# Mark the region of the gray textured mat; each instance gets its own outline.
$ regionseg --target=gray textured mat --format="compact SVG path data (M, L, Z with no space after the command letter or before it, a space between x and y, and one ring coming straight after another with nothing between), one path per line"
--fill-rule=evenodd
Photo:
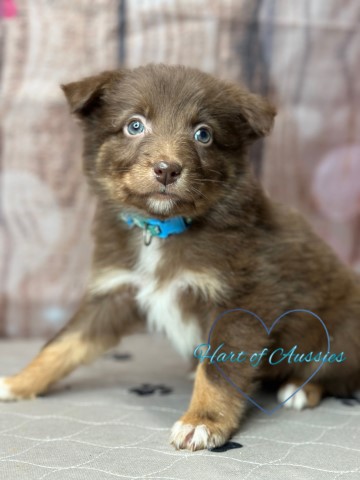
M327 399L316 410L299 412L282 409L270 417L259 411L251 411L235 439L244 447L220 453L176 451L168 444L169 429L187 407L192 386L187 377L187 366L162 338L138 335L125 340L116 351L120 353L131 353L131 358L115 360L112 355L105 356L90 367L83 367L55 387L50 395L31 401L5 404L0 402L0 479L5 480L19 479L80 480L140 479L186 480L203 478L255 480L267 479L360 480L360 405L347 406L339 400ZM42 342L4 342L0 343L0 375L13 373L36 353ZM144 383L164 384L173 388L173 393L166 395L138 396L128 390Z

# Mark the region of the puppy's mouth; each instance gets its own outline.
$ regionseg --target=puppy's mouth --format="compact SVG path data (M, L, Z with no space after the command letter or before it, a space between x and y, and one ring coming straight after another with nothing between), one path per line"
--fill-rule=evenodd
M170 194L177 195L178 193L178 187L176 183L175 184L173 183L165 185L161 184L158 183L155 187L156 188L151 189L149 193L152 194L157 194L172 195Z
M172 184L168 185L160 185L149 191L145 196L149 199L155 199L161 201L165 201L182 202L186 199L181 195L181 191Z
M164 187L160 188L155 186L147 191L139 192L128 190L128 197L126 202L128 206L133 206L138 208L143 211L148 215L152 217L163 218L168 218L174 216L185 216L192 217L193 213L197 210L196 200L193 196L187 195L187 191L182 192L173 188Z
M156 191L158 192L153 192L148 195L150 199L151 198L158 199L158 200L162 200L166 201L167 200L172 200L176 201L177 200L179 201L180 199L179 195L173 193L168 191Z
M146 206L149 213L153 215L160 215L165 216L173 214L173 212L185 206L189 207L189 200L187 200L178 194L168 191L168 189L163 189L160 191L156 191L149 193L146 197Z

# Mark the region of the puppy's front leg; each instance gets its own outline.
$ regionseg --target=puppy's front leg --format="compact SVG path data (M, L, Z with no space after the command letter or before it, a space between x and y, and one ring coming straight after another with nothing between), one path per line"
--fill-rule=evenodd
M174 425L171 433L170 442L178 449L189 449L193 451L201 449L218 447L224 444L238 428L239 422L245 408L245 401L235 389L223 379L217 371L215 366L205 362L198 365L196 372L193 394L188 411Z
M107 295L97 296L87 295L77 312L65 327L49 342L43 348L30 364L17 374L13 376L0 379L0 400L15 400L31 398L46 391L50 385L67 375L78 366L93 360L105 351L117 344L121 336L134 330L141 320L136 309L130 292L124 289Z

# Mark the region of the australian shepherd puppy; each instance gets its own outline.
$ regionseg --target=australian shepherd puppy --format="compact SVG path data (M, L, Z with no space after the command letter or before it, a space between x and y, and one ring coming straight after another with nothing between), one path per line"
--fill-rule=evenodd
M91 361L117 344L121 337L145 325L165 332L179 352L190 357L203 345L197 366L193 394L188 410L173 427L170 440L176 448L195 450L223 445L239 427L247 402L262 379L279 386L279 401L298 409L315 406L328 394L347 395L360 386L360 283L354 273L340 262L327 245L319 239L299 214L270 200L254 177L247 156L248 147L256 140L268 134L273 126L275 110L268 101L236 84L229 83L197 70L181 66L150 65L130 70L109 71L62 86L72 113L80 120L84 134L84 171L98 202L94 226L95 247L90 280L79 308L67 325L46 345L32 362L18 374L0 379L0 400L32 399L80 365ZM262 354L262 362L250 362L252 354ZM304 355L291 362L289 351ZM306 385L299 389L319 367L321 360L321 367Z

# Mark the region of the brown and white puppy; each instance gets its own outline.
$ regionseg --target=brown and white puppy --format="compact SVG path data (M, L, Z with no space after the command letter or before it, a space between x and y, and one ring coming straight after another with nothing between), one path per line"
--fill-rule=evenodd
M345 352L346 361L340 364L325 364L313 380L286 403L296 408L316 405L325 394L348 394L360 385L360 283L355 276L312 231L300 215L270 201L252 174L247 155L249 144L271 132L275 109L264 99L237 85L221 81L197 70L178 66L151 65L132 70L110 71L62 86L72 111L80 119L84 132L84 170L98 201L94 228L95 246L91 280L77 313L55 338L48 343L31 363L18 374L0 380L0 400L15 400L35 397L81 364L89 362L117 343L121 337L147 322L153 328L164 331L182 354L191 356L196 345L207 342L210 329L216 317L226 310L240 307L258 314L269 327L280 314L293 309L309 309L321 317L328 328L333 353ZM224 444L239 426L247 401L223 377L210 361L198 363L192 400L188 410L173 427L171 441L178 448L200 449ZM327 346L323 326L309 315L299 312L278 323L270 337L253 317L232 312L223 318L212 333L211 347L223 344L223 351L259 352L271 345L289 349L296 344L301 352L326 352ZM308 378L318 365L301 363L254 367L245 362L239 365L222 364L222 369L246 393L251 395L258 381L264 378L283 383L279 398L283 400ZM171 235L167 238L149 237L138 225L131 228L118 216L123 214L163 220L175 217L191 218L191 222L183 233Z

